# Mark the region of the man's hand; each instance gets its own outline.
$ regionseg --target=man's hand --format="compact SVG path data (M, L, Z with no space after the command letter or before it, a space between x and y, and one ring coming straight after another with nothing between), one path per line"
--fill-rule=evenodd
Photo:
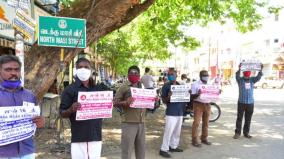
M169 91L168 94L168 98L171 98L172 94L172 91Z
M74 102L68 110L69 112L73 113L77 111L79 108L80 110L81 104L79 102L75 102L75 104Z
M40 116L36 116L38 117L34 117L32 120L34 124L35 123L38 129L39 128L43 128L45 125L45 121L44 117Z
M129 96L126 100L125 105L125 107L129 107L134 101L134 98L130 97Z

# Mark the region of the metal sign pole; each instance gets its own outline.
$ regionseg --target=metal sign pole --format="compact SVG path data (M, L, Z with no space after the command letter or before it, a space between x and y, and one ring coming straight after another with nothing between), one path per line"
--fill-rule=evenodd
M24 39L23 35L19 32L15 30L15 51L16 55L19 59L22 64L21 69L21 74L22 86L24 86L24 78L25 80L24 75Z

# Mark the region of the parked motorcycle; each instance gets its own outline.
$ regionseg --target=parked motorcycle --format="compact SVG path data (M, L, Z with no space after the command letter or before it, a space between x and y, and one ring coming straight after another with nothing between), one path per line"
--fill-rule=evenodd
M220 109L219 105L215 104L217 103L211 102L210 104L211 108L211 112L209 120L209 122L213 122L217 121L220 117L221 113L221 109ZM191 101L187 106L185 112L187 114L191 117L192 117L193 119L194 115L193 105Z

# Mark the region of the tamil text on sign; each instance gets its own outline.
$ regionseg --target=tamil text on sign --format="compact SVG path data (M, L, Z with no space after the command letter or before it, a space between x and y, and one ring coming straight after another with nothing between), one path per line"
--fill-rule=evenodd
M0 112L0 146L5 145L16 142L29 138L33 135L34 135L36 129L36 125L32 122L32 118L40 115L40 110L39 106L11 106L7 107L1 107Z
M38 45L47 46L67 47L76 48L85 48L86 46L86 20L84 19L69 18L61 17L52 17L40 16L39 19L39 30L38 41Z
M81 105L81 109L77 110L76 116L76 120L85 120L101 118L111 118L112 116L113 96L113 92L111 91L97 91L93 92L79 92L78 95L78 101Z
M200 90L201 92L200 97L198 97L202 100L207 101L214 102L218 100L219 100L220 89L219 88L217 85L202 85Z
M135 108L149 108L153 110L156 97L156 91L153 89L144 89L131 87L131 95L134 100L130 107Z
M171 97L170 102L189 102L190 100L190 95L189 91L190 89L190 85L171 85L171 90L172 94Z
M261 69L261 63L257 61L248 60L250 61L245 61L241 63L241 71L260 71Z

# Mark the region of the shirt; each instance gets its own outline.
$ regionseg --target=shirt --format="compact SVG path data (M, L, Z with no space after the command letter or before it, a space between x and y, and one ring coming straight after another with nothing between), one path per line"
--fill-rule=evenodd
M141 79L141 83L143 84L144 88L154 88L154 84L155 80L154 79L151 75L147 74L146 74L142 76Z
M207 85L205 84L200 80L198 81L196 81L193 83L191 88L192 94L198 94L198 92L201 88L202 85ZM203 103L210 103L210 100L202 99L204 100L200 99L200 96L195 99L193 100L195 101Z
M102 119L81 120L79 121L76 120L76 112L70 115L69 119L71 123L71 142L84 142L97 141L101 141L102 139ZM84 87L81 81L77 78L76 78L74 83L73 83L65 88L63 92L61 97L60 110L61 111L68 109L73 103L78 101L78 92L86 92L99 91L103 90L101 88L97 86L93 86L88 88Z
M185 102L176 102L172 103L170 102L165 104L167 105L166 111L166 115L171 116L183 116L184 109L186 104ZM173 83L169 82L167 82L167 84L166 82L162 88L162 93L161 97L164 98L168 97L168 95L171 89L171 85L173 85ZM176 84L179 85L179 83Z
M144 123L145 121L146 109L144 108L138 108L122 107L123 111L121 115L122 121L122 122L129 123ZM124 101L129 97L131 97L131 89L130 91L131 83L128 81L126 81L118 90L116 93L115 98L116 99L117 99L120 101ZM138 83L138 88L142 88L141 83Z
M254 90L254 84L260 80L263 74L262 72L259 72L256 77L250 77L249 80L246 80L242 77L240 77L240 71L237 71L236 74L236 80L238 84L239 90L239 94L238 101L239 103L248 104L253 104L254 102L254 98L253 94Z
M0 107L3 106L22 106L24 101L27 102L36 104L36 99L32 92L26 89L22 88L19 89L14 92L12 92L0 86ZM31 136L30 138L17 142L2 146L0 146L0 158L3 157L17 157L29 154L34 153L35 150L33 140Z

